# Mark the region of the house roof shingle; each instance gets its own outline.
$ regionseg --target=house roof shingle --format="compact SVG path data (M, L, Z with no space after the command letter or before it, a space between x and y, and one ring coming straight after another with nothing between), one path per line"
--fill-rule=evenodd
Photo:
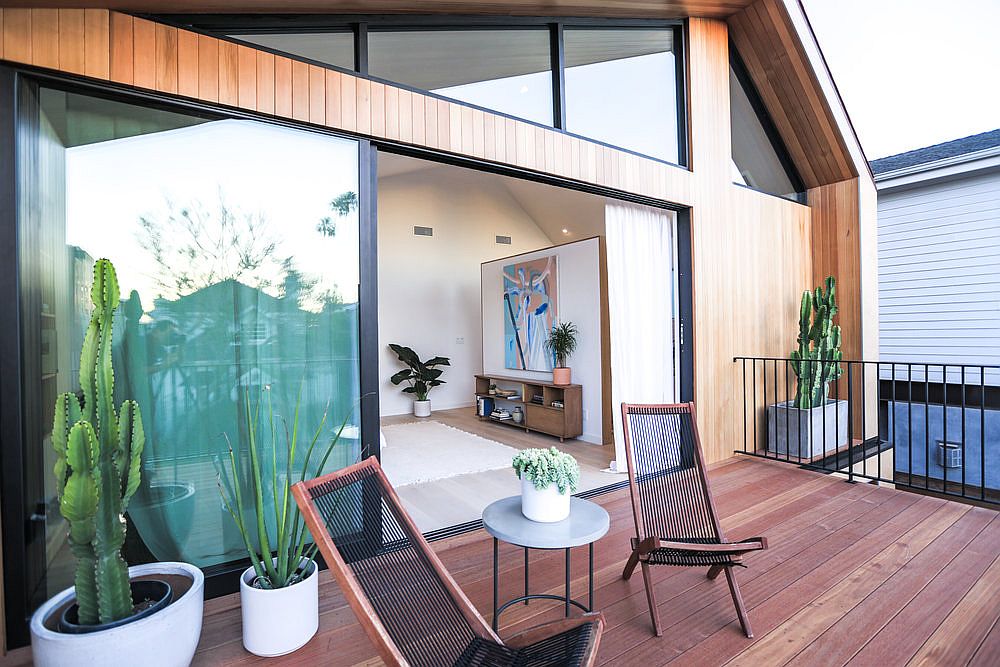
M870 164L874 174L878 174L932 162L951 157L962 155L1000 146L1000 128L990 131L953 140L894 155L872 160Z

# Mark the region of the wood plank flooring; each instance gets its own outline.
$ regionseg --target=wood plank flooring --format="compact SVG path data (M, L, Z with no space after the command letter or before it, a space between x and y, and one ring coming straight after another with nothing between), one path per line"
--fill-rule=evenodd
M620 577L632 528L627 490L603 495L597 499L612 514L612 531L597 544L595 556L596 606L603 611L609 624L601 644L601 665L907 665L993 665L1000 654L1000 519L995 511L863 484L855 484L778 463L736 457L711 469L710 477L728 538L766 535L772 548L747 557L748 568L737 573L757 637L750 641L742 635L724 580L708 581L703 570L662 567L653 569L664 636L653 637L640 575L625 583ZM372 648L333 582L323 575L321 632L296 654L267 662L284 665L378 665ZM482 531L435 543L446 565L483 613L488 616L492 605L491 542ZM197 665L252 665L266 662L247 654L241 648L238 597L209 601ZM563 577L561 554L531 552L532 591L560 591ZM502 636L561 615L558 604L535 603L504 612ZM501 599L516 595L523 579L520 551L502 547ZM586 551L580 550L572 565L574 592L586 594Z
M872 665L996 665L1000 659L1000 516L996 511L865 484L853 484L781 463L738 457L714 466L708 475L729 539L765 535L771 548L748 556L746 568L737 572L757 638L750 640L742 635L724 579L708 581L704 570L661 567L652 569L664 636L653 637L640 573L627 582L620 579L632 530L627 490L605 494L596 499L612 515L612 528L595 549L595 602L608 621L600 652L601 665ZM305 647L291 656L267 660L248 655L242 648L238 596L207 601L204 627L196 665L379 665L374 651L328 573L322 573L320 633ZM492 606L491 541L482 530L434 543L446 566L486 617ZM559 592L563 584L562 554L532 551L531 560L532 592ZM501 636L559 617L562 608L553 603L536 602L504 612ZM519 594L523 571L520 550L501 547L501 599ZM571 571L574 593L583 598L586 590L586 551L575 551ZM23 650L0 664L27 664Z

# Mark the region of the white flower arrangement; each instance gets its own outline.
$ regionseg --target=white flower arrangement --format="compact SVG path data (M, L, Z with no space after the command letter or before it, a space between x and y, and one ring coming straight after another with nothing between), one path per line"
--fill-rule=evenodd
M576 491L579 483L580 471L578 463L571 455L561 452L553 446L548 449L524 449L513 458L512 465L519 479L523 476L534 485L535 489L542 490L551 484L555 484L561 494Z

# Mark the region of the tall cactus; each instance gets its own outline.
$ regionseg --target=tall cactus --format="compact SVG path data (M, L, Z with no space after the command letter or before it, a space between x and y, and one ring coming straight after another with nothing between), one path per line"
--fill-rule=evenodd
M839 378L844 373L839 362L842 360L840 327L833 325L832 321L838 310L836 302L836 286L834 277L830 276L825 281L825 288L817 287L814 292L805 291L802 296L799 321L798 349L791 353L791 367L797 378L795 407L805 409L824 404L828 395L829 383Z
M61 513L69 524L69 545L76 559L75 584L79 622L84 625L112 622L131 615L133 607L127 566L120 552L125 540L124 513L140 482L140 462L145 440L139 407L134 401L125 400L117 414L114 405L114 374L112 362L112 335L114 312L119 302L119 289L114 268L108 259L99 259L95 265L91 297L94 309L85 337L80 359L80 382L83 400L73 393L63 393L56 400L52 440L57 456L55 471Z

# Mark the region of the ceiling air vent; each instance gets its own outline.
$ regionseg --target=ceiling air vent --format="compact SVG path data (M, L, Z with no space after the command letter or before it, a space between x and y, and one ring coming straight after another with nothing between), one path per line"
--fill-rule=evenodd
M418 226L414 226L414 235L419 236L433 236L433 228L429 227Z
M496 244L510 245L512 241L510 236L506 236L496 235L495 240Z

